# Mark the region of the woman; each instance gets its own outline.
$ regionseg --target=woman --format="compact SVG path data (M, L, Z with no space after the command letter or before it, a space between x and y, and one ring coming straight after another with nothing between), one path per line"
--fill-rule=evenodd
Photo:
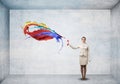
M73 49L78 49L79 47L80 50L79 62L80 60L79 64L80 63L82 78L80 79L85 80L86 78L86 71L87 71L86 67L88 63L89 47L88 44L86 42L86 37L83 36L81 39L82 43L77 47L73 47L70 43L69 45L69 41L68 44L66 45L68 45Z

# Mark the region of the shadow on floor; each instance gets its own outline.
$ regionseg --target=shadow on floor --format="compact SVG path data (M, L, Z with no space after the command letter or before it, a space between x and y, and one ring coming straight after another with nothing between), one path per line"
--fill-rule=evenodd
M86 81L91 79L87 78L83 80L82 78L78 78L78 80Z

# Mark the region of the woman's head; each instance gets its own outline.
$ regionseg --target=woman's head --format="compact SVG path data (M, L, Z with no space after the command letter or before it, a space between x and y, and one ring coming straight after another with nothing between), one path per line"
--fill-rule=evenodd
M86 41L86 37L83 36L81 39L81 40L84 44Z

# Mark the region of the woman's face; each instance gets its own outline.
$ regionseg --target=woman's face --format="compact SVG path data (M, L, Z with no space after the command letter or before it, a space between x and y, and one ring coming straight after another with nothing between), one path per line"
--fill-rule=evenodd
M82 38L81 40L84 44L86 42L86 38Z

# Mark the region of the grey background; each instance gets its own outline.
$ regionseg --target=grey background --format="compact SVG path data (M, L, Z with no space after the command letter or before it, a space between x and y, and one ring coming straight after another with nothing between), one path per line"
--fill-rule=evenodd
M64 47L60 54L56 53L59 46L59 44L56 44L55 40L52 40L48 42L42 42L40 43L32 39L26 40L25 40L20 28L17 27L21 26L27 20L31 19L37 21L44 20L48 25L50 27L62 34L66 36L70 39L72 44L76 46L80 41L80 36L83 35L87 36L89 45L90 45L91 51L91 55L93 59L93 60L88 66L88 73L91 74L107 74L112 76L116 80L120 83L119 79L120 75L120 56L119 41L120 37L119 33L120 31L119 27L120 27L119 23L120 17L120 4L119 0L83 0L85 1L77 0L76 2L73 0L69 0L69 4L67 0L63 3L63 0L56 1L54 0L36 0L36 2L33 0L0 0L0 30L1 28L0 35L0 81L1 81L8 78L12 74L16 75L17 74L39 74L43 72L45 73L43 74L78 74L79 72L78 58L79 50L74 51L71 49L65 46ZM46 60L49 54L45 55L44 51L42 56L37 54L39 49L41 53L41 50L45 51L45 49L49 49L54 42L55 46L53 47L53 51L49 53L50 54L54 56L51 58L49 57L50 60ZM72 23L77 26L74 28L70 27L70 31L65 32L64 29L60 30L60 26L62 26L61 28L67 28L69 23ZM42 17L46 17L50 16L47 14L51 15L50 19L39 19L37 18L41 16L39 15L45 15ZM37 46L37 49L36 51L31 50L32 54L28 53L26 49L30 47L30 45L32 49L36 49ZM63 21L63 26L58 23L54 21L55 19L59 21ZM44 66L38 66L37 65L38 61L39 63L43 62ZM83 31L76 31L75 28L77 28L77 30L81 29L81 24L84 29L81 30ZM62 18L58 19L58 17L53 17L54 15L59 16ZM30 12L30 17L28 17L29 15L24 11ZM21 52L21 56L18 56L20 55L15 53L17 52ZM68 36L72 33L75 33L75 37L74 35ZM25 50L23 53L22 47L25 47ZM45 71L44 70L40 70L40 67L41 67L46 70ZM111 79L109 77L104 83L106 82ZM61 65L61 62L63 66L58 67L57 65ZM14 14L18 15L16 16L22 16L17 18ZM52 67L53 68L47 70L48 67ZM97 53L93 54L95 49ZM95 82L91 82L98 83L99 79ZM85 31L87 31L90 33L85 33ZM73 65L74 69L70 67ZM69 18L72 17L73 21ZM61 17L67 18L68 19L64 19ZM45 60L41 61L41 58ZM48 63L52 61L52 64ZM110 80L108 83L112 83ZM8 84L5 81L4 84ZM54 65L56 68L53 69ZM37 9L35 10L33 12L33 9ZM24 52L27 54L25 56ZM11 21L11 20L15 20L16 21ZM56 24L57 25L52 25L52 24ZM77 34L81 34L82 35L77 35ZM38 45L39 45L41 46L39 48ZM61 68L65 68L66 69L61 69ZM70 15L66 15L66 14L70 14ZM74 21L76 22L78 23L74 23ZM93 66L95 67L93 70ZM106 78L108 77L102 76ZM28 84L28 80L27 78L27 82ZM36 57L32 56L35 55ZM97 21L100 20L100 22ZM95 79L94 76L93 79ZM8 83L10 83L9 80ZM85 20L80 20L83 19ZM32 47L31 45L32 42ZM95 47L94 45L95 42ZM38 58L40 59L35 59ZM32 66L33 68L30 67ZM17 77L13 78L14 79Z
M111 34L110 21L110 11L108 10L10 10L10 74L79 74L80 70L79 65L79 50L73 50L70 48L66 46L66 40L62 39L64 40L64 45L62 50L58 53L60 43L57 43L55 39L48 41L37 41L31 38L25 40L26 37L23 33L22 29L20 27L27 21L45 22L50 28L55 30L55 31L69 39L72 45L77 46L79 45L81 40L80 40L82 36L86 36L87 37L87 41L90 47L90 51L91 61L88 66L88 74L110 74L110 38Z
M9 65L10 67L9 63L10 65L9 58L10 58L9 55L9 18L8 20L9 16L9 10L6 8L0 3L0 81L6 77L9 73Z

